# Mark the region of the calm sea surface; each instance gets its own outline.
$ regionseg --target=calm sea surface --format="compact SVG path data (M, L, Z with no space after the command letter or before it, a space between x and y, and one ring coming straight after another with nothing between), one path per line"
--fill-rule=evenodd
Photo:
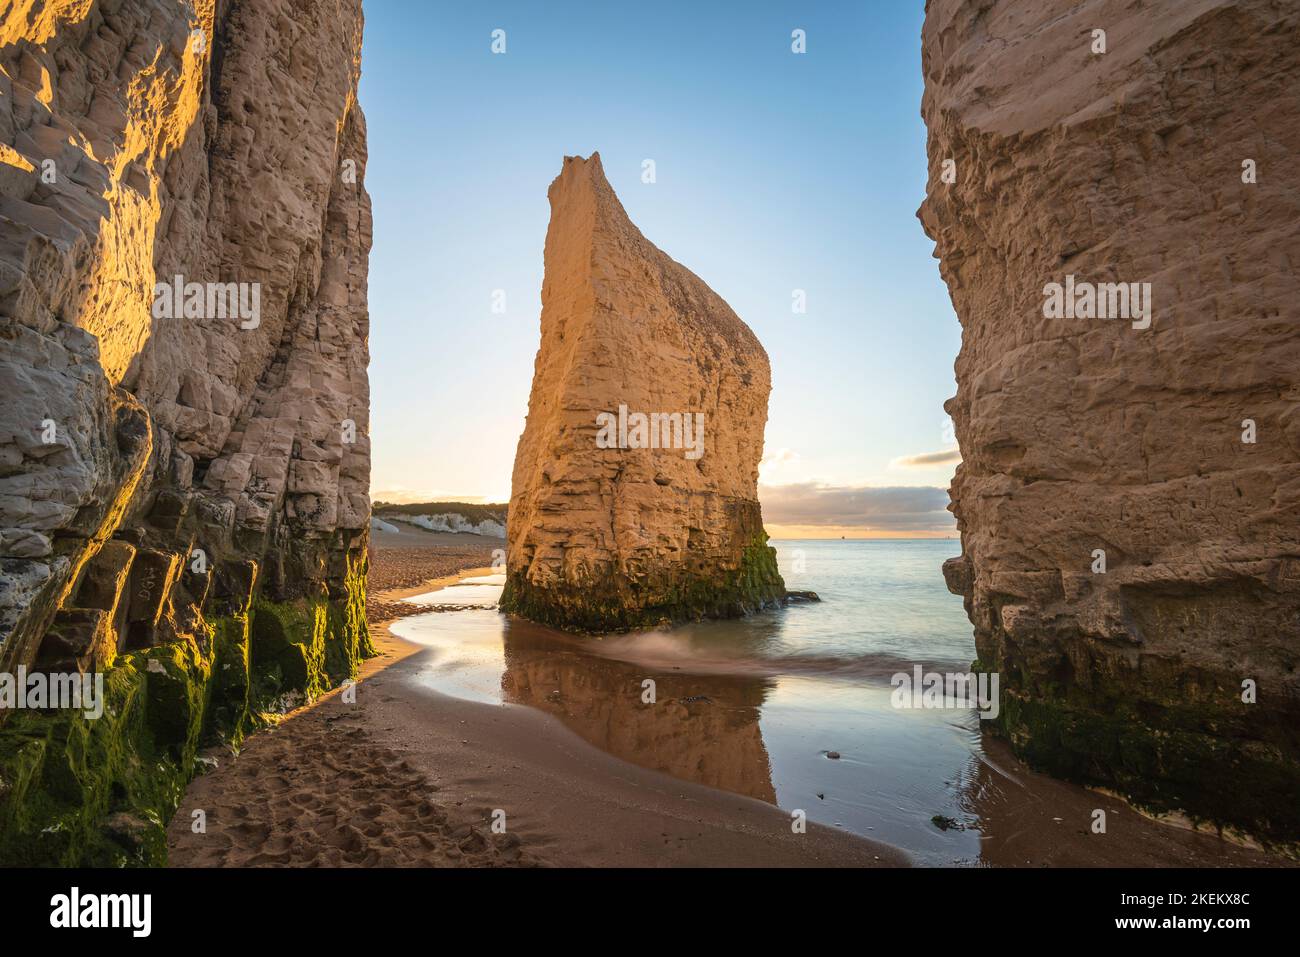
M470 579L437 594L438 603L483 607L413 616L392 626L396 634L434 649L437 658L424 677L437 691L484 702L534 707L552 714L588 742L633 763L807 813L809 819L901 846L923 864L979 863L979 802L991 772L981 757L979 716L970 709L899 709L892 706L890 678L919 664L938 672L966 672L976 653L960 598L947 593L939 567L961 549L955 540L869 541L773 541L788 588L817 591L823 600L735 621L711 622L599 640L577 638L501 615L492 608L500 593L501 577ZM653 681L655 704L646 703L648 680Z

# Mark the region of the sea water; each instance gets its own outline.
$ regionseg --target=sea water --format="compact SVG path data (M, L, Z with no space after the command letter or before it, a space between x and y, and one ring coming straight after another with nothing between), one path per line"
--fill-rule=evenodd
M492 606L500 595L501 576L462 580L452 589L412 599L478 608L417 615L394 624L394 633L435 650L421 679L443 693L490 703L533 707L556 716L575 734L625 761L806 813L808 819L902 847L921 864L979 863L980 797L998 786L981 754L981 719L972 707L898 708L891 681L920 663L926 672L966 672L975 656L972 631L959 598L946 591L940 565L961 550L955 540L773 541L788 589L817 591L822 600L732 621L707 622L601 639L571 636L498 613Z

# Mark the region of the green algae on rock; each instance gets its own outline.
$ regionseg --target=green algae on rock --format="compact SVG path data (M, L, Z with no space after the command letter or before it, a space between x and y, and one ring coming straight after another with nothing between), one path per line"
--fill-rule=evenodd
M722 573L684 572L656 583L629 583L625 577L607 573L599 580L590 580L542 594L521 575L508 574L500 605L501 610L565 630L593 634L649 628L708 618L728 618L739 617L781 604L787 593L776 565L775 549L768 545L766 533L760 533L742 552L739 567Z
M93 719L69 710L15 713L0 730L0 866L95 866L160 865L165 863L165 828L194 772L196 754L203 744L222 742L236 748L247 732L278 718L277 709L309 701L357 674L361 660L374 653L364 618L353 612L364 605L364 559L349 577L351 588L342 600L253 601L249 613L208 621L199 633L162 646L123 654L104 674L104 714Z
M1113 790L1147 814L1184 818L1199 827L1209 827L1294 858L1300 858L1300 803L1300 766L1289 757L1296 732L1284 709L1245 703L1231 675L1198 674L1193 681L1173 682L1162 692L1133 669L1115 669L1107 680L1093 683L1086 691L1064 682L1040 682L1005 658L1000 669L975 662L974 671L998 671L1009 680L994 729L1008 740L1017 756L1033 767L1079 784Z

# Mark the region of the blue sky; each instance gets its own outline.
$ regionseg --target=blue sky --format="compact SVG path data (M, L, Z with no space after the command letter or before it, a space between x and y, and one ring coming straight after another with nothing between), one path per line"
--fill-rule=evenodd
M915 213L926 185L925 130L919 117L921 0L845 3L453 3L369 0L360 98L368 118L370 159L365 181L374 203L375 239L370 272L373 491L377 498L506 500L516 440L523 426L538 336L548 187L565 156L600 151L607 176L634 222L651 241L702 278L755 330L772 360L773 384L761 497L773 534L908 534L952 527L943 507L953 465L906 466L900 460L953 447L941 403L956 390L952 370L961 332ZM791 31L806 30L807 53L791 52ZM790 309L795 288L807 291L807 314ZM506 315L491 313L492 293L506 290ZM506 53L490 52L495 29L505 30ZM640 179L644 159L655 160L656 183Z

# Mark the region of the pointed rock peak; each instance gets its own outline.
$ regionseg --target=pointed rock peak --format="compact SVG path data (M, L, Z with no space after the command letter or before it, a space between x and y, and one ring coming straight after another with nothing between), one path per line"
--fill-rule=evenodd
M618 202L613 190L605 176L599 153L594 151L588 158L577 156L565 156L560 173L552 183L548 191L548 198L554 207L558 206L561 197L574 198L581 196L593 196L604 201Z
M600 168L601 162L599 151L593 151L590 156L585 158L579 155L570 156L566 155L564 159L565 164L575 163L580 165L593 164Z
M587 175L604 179L604 173L599 151L594 151L589 157L585 158L577 155L564 157L563 165L560 176L573 175Z

